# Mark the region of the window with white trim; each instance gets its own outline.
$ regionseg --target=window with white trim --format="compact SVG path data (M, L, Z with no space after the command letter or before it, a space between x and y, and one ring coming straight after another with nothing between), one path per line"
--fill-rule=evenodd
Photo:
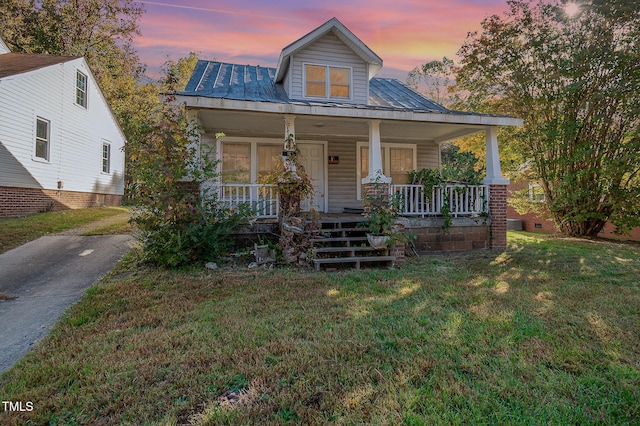
M329 98L350 99L351 95L351 68L319 65L304 64L305 84L305 97Z
M105 173L110 173L110 159L111 147L109 143L103 142L102 147L102 172Z
M79 71L77 71L76 76L76 97L75 102L76 104L85 108L87 107L87 76Z
M250 157L251 147L249 143L232 143L224 142L222 145L222 174L221 178L223 183L250 183Z
M258 168L257 175L257 182L261 183L266 176L277 170L282 163L282 152L283 148L282 145L258 144L257 149Z
M35 157L41 159L48 161L49 160L50 144L50 123L49 121L39 117L37 117L36 122L35 152Z
M262 183L267 175L277 170L282 164L282 153L283 147L282 143L253 142L237 142L223 141L221 147L222 155L222 159L221 163L222 167L221 174L223 183ZM254 162L254 169L251 168Z
M389 144L381 143L383 172L386 176L391 177L393 184L406 184L408 181L408 171L416 169L417 161L417 146L413 144ZM368 154L369 152L368 143L364 142L357 142L358 169L357 174L357 199L360 200L362 192L361 188L362 186L361 180L368 176Z

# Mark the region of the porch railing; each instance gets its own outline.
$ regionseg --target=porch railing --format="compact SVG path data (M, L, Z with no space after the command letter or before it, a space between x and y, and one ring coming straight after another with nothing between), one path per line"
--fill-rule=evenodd
M212 184L208 186L208 190L213 192L223 204L232 209L236 209L243 205L249 207L255 211L257 218L278 218L279 201L277 185L269 184L233 184Z
M451 184L435 186L430 194L425 193L423 185L401 184L396 184L391 187L392 192L401 198L401 215L408 216L418 216L422 217L443 215L443 206L448 206L450 216L456 217L481 215L488 212L489 189L487 185L471 185Z
M395 184L391 186L391 192L401 198L401 215L408 216L443 216L443 206L447 206L451 217L475 216L488 213L489 190L487 185L473 185L449 184L434 187L430 194L425 193L423 185L405 184ZM224 205L235 210L243 204L255 210L257 218L278 218L279 201L277 185L269 184L234 184L214 184L208 185L207 191L212 191Z

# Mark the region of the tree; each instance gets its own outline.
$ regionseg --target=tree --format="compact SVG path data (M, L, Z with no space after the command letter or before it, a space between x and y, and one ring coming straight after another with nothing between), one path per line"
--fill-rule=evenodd
M223 205L214 194L201 193L203 183L217 177L216 167L217 161L212 161L210 156L200 151L194 141L198 141L198 130L194 123L188 121L183 107L170 103L158 103L150 115L150 120L143 123L138 127L135 167L131 170L134 189L130 193L136 206L132 210L132 221L136 226L143 247L142 258L146 262L167 267L178 267L200 261L207 262L225 255L231 244L230 233L233 228L247 220L251 213L248 205L233 211Z
M441 161L442 165L441 172L442 178L446 181L458 181L473 184L480 184L484 173L484 167L478 165L479 159L472 151L462 151L459 146L450 142L442 145L441 150Z
M199 130L196 123L189 121L184 107L175 103L175 90L184 87L197 62L197 54L191 53L189 57L176 60L167 60L164 65L164 76L158 83L141 86L140 92L148 90L155 92L154 101L142 94L141 99L148 109L143 115L130 117L127 123L130 137L127 147L128 174L127 178L128 196L135 206L131 220L136 224L143 247L143 260L161 266L176 267L200 261L209 261L225 255L232 242L229 236L232 229L242 222L247 220L252 213L247 205L233 211L223 205L214 193L207 193L201 184L205 182L218 179L217 160L199 144ZM158 95L160 91L163 95L162 102Z
M524 157L530 159L530 177L539 181L545 194L547 212L562 233L575 236L596 236L608 220L622 228L640 225L640 59L640 2L636 0L596 0L583 4L578 14L569 17L560 1L508 0L509 9L502 17L495 15L482 20L482 33L470 33L459 52L462 66L457 76L460 87L469 93L468 103L479 110L490 107L503 113L523 117L525 125L514 133L513 142Z
M456 79L456 75L458 67L453 60L443 56L442 61L433 60L414 68L409 74L407 82L411 87L422 92L431 100L446 107L450 107L459 101L455 89Z

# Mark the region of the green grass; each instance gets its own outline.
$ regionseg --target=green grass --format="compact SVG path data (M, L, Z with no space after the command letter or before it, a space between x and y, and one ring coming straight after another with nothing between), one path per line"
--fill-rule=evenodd
M120 214L127 210L125 208L106 207L104 208L98 208L78 209L55 212L40 213L25 217L17 218L4 218L0 219L0 254L45 235L64 231L70 229L104 218Z
M322 274L283 269L170 272L137 268L131 260L89 291L83 301L73 307L43 342L0 379L0 401L33 401L33 412L0 413L0 424L226 424L404 424L409 425L496 424L637 424L640 412L640 246L509 233L509 250L420 257L395 270L369 270Z

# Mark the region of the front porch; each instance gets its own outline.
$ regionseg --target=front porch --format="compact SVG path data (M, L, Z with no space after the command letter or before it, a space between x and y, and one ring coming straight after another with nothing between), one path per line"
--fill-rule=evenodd
M419 254L439 252L484 249L493 247L490 231L490 185L450 184L434 187L428 194L422 185L399 184L389 186L389 192L401 198L399 217L397 222L404 233L415 235L415 239L409 249ZM315 211L300 214L302 222L299 226L304 231L304 238L310 243L308 251L312 256L307 260L318 269L322 267L333 268L346 264L358 268L362 265L403 263L405 255L405 244L381 250L370 247L366 238L365 217L360 209L345 208L343 213L323 213ZM254 209L256 220L251 226L243 227L241 232L244 238L253 242L259 240L257 234L277 235L281 232L278 226L279 202L277 186L252 184L216 184L208 188L227 208L236 209L244 205Z

